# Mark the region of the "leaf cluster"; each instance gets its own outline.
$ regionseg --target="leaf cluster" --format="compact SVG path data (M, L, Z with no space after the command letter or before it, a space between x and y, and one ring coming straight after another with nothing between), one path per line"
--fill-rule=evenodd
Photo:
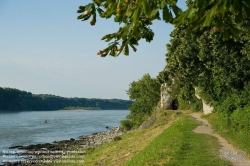
M240 32L240 28L238 27L232 26L232 23L240 24L245 18L250 17L250 0L205 0L207 1L201 0L188 0L187 2L188 8L184 13L173 22L177 26L182 25L188 23L189 25L188 30L197 30L203 26L207 26L208 27L212 25L218 30L216 31L221 31L221 38L225 40L229 39L231 35L234 36L238 36Z
M114 22L116 22L122 25L117 32L110 34L106 35L101 39L109 43L108 47L102 50L99 50L97 54L103 57L109 55L113 56L117 56L123 51L125 55L129 55L129 48L132 48L133 51L136 52L138 43L139 40L144 39L148 42L150 42L153 40L154 34L150 27L154 20L163 20L166 22L173 23L174 16L178 16L182 12L181 9L176 6L176 0L93 0L93 2L85 6L80 6L77 12L81 14L77 18L83 21L87 20L92 17L90 24L95 25L96 21L96 17L97 13L101 18L114 18Z
M123 51L125 55L129 55L129 47L134 51L136 51L139 40L144 39L148 42L153 41L154 33L150 27L154 20L162 20L168 23L174 24L177 29L187 25L189 26L185 29L189 32L193 30L198 30L203 27L208 27L213 26L216 32L220 32L220 38L227 40L240 34L240 28L238 25L245 19L250 17L250 0L244 0L187 0L188 9L183 12L176 4L178 0L92 0L92 2L87 5L79 7L78 13L80 13L78 19L85 21L91 18L90 23L92 26L96 24L96 19L97 15L105 19L113 18L115 22L119 23L121 26L117 32L106 35L101 39L109 43L108 47L102 50L99 50L97 54L104 58L106 55L117 56Z

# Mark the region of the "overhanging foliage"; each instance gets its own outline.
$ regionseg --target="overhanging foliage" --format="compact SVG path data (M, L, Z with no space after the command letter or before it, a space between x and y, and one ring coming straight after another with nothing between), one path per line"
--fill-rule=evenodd
M245 18L250 16L250 0L244 0L187 0L188 9L184 12L177 6L177 0L92 0L92 2L84 6L80 6L77 12L81 14L77 18L80 20L85 21L91 18L90 25L95 26L97 19L97 15L105 19L113 18L115 22L119 23L121 26L117 32L106 35L101 39L109 43L108 47L102 50L99 50L97 54L104 58L106 55L117 56L123 51L125 55L129 55L129 48L130 46L134 52L138 49L136 47L141 39L145 39L148 42L152 42L155 33L151 30L150 26L154 20L162 20L168 23L174 24L176 28L177 28L188 23L188 32L198 29L203 26L209 26L213 25L216 31L220 31L220 37L223 39L228 39L232 36L238 36L240 31L237 25L239 23Z

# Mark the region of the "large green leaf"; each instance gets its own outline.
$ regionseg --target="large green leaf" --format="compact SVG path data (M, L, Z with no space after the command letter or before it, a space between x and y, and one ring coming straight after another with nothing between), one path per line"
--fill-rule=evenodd
M142 4L141 2L142 5L144 14L148 17L150 17L151 11L151 9L147 1L148 0L142 0Z
M121 22L122 15L118 13L119 14L116 14L115 18L114 16L114 21L117 22Z
M129 55L129 48L127 44L124 49L124 55Z
M140 8L138 7L139 8L135 9L134 14L133 12L132 18L131 18L134 23L139 19L140 12Z
M163 9L163 20L165 20L165 22L170 22L170 24L173 20L173 17L171 12L166 5Z
M155 8L157 9L153 9L150 15L150 18L154 18L159 11L159 8Z
M205 20L203 23L204 26L210 26L211 22L212 22L212 18L210 16L211 11L206 15Z

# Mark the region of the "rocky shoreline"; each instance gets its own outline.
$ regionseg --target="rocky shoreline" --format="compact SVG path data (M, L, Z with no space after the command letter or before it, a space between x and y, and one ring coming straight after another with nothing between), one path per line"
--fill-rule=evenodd
M5 156L12 155L16 151L14 155L19 156L25 156L21 159L24 159L26 161L30 161L31 165L36 163L38 159L40 161L46 159L42 156L50 157L52 160L57 158L61 158L62 156L67 154L73 151L79 151L84 154L84 150L98 146L106 142L118 141L122 139L121 138L120 136L127 132L121 131L119 127L114 128L110 130L110 131L104 132L94 133L90 135L87 135L79 136L78 139L71 138L70 140L55 141L52 143L37 144L33 145L23 146L17 146L9 147L10 151L9 150L10 154L6 153ZM22 162L5 162L4 166L5 165L22 165ZM21 151L17 151L13 149L18 149Z

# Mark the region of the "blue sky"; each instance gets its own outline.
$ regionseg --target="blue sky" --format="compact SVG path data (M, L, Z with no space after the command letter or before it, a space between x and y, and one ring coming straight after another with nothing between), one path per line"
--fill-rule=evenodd
M35 94L51 94L66 97L107 98L129 99L126 91L132 81L136 81L141 78L144 74L149 73L152 77L156 77L160 71L162 71L165 65L166 44L170 41L169 33L173 30L173 26L162 21L154 22L152 28L155 33L154 39L150 44L144 41L140 41L136 54L130 50L130 56L121 55L115 58L110 56L103 58L97 55L98 50L105 48L108 44L100 40L105 34L112 33L118 30L119 24L114 23L112 19L108 20L104 19L97 19L97 24L94 26L90 26L89 21L83 22L76 19L78 15L76 12L79 5L86 5L91 0L44 0L40 1L28 0L0 0L0 78L0 87L6 87L15 88L31 92ZM180 1L183 7L185 1Z

